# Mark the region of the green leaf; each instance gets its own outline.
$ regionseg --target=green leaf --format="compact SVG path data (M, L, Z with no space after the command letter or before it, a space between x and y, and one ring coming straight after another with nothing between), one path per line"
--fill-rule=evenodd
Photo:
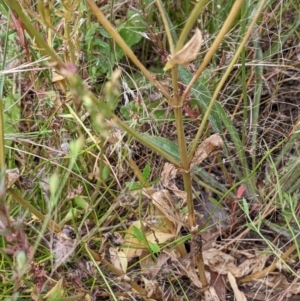
M111 48L108 43L105 42L100 40L101 39L95 39L92 43L94 49L100 52L99 53L99 54L102 58L103 56L107 58L108 58L110 54Z
M89 206L88 202L85 201L81 196L77 195L76 195L74 199L75 202L78 207L84 209L84 210L88 210Z
M79 138L75 140L70 142L70 152L72 156L77 157L79 154L84 145L85 141L83 137L79 137Z
M77 209L78 208L70 208L69 210L63 219L64 224L65 223L71 220L75 220L73 219L81 215L82 213L82 211Z
M145 237L143 233L140 229L135 226L133 226L133 232L134 236L137 240L141 242L145 242L146 241Z
M4 111L3 116L4 133L7 135L8 134L15 134L16 132L16 127L20 118L20 108L19 108L17 100L20 98L19 94L15 93L17 94L8 94L3 100ZM12 140L8 139L6 140L5 141L5 145L11 145L12 141Z
M95 37L96 33L99 28L99 24L97 23L90 23L88 28L87 29L85 33L85 43L87 44L92 41Z
M101 178L104 182L105 181L107 180L109 175L111 171L110 167L106 165L104 165L101 171Z
M126 182L125 184L126 188L128 188L130 190L135 190L140 189L142 188L140 183L138 182Z
M129 19L125 22L118 26L118 30L120 35L129 47L131 47L139 43L142 38L143 34L146 30L146 27L142 24L141 20L141 16L135 12L130 10L129 9L128 14ZM116 47L117 51L117 54L118 58L123 58L124 54L123 50L118 46Z
M149 164L148 164L144 167L142 175L143 182L145 182L149 179L151 171L151 168Z
M99 29L99 32L106 38L111 39L111 37L109 33L102 27L99 28L99 24L97 23L96 23Z
M19 270L24 270L24 267L25 269L27 263L27 259L26 255L24 251L19 251L17 254L16 259L17 265Z
M136 113L138 112L138 108L135 102L133 101L130 102L123 106L121 106L120 111L123 117L127 120L132 120L132 116L131 113Z
M56 174L52 174L49 180L49 186L51 198L50 199L50 205L53 209L57 202L57 198L55 198L55 196L58 190L60 184L60 180L59 176L55 173Z
M164 109L156 109L156 110L152 112L154 119L158 121L159 120L165 120L166 110Z
M63 296L64 296L63 283L63 279L60 279L56 284L44 297L47 301L58 301L62 300Z
M150 142L156 146L160 148L169 154L178 161L178 164L180 161L180 157L178 145L171 141L165 138L161 137L153 136L146 134L140 134L143 138L148 140Z
M155 253L159 253L160 252L160 248L159 245L158 245L155 243L149 242L149 245L151 252Z
M248 217L249 214L249 205L246 199L244 197L242 200L242 206L243 210Z
M150 249L151 252L156 253L160 252L160 248L157 243L148 242L144 234L140 229L135 226L133 226L133 233L135 238L139 241L147 244Z

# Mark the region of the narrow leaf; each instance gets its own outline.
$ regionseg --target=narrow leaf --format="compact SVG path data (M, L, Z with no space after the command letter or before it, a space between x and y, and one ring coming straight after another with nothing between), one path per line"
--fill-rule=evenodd
M149 164L147 164L143 170L142 174L142 178L144 182L148 181L151 173L151 168Z
M146 139L153 144L161 149L166 152L179 162L180 162L180 156L179 152L178 145L171 141L162 137L150 136L152 135L144 134L139 134L145 139Z
M62 300L62 299L64 295L63 283L63 279L60 279L56 284L44 297L47 301L58 301Z

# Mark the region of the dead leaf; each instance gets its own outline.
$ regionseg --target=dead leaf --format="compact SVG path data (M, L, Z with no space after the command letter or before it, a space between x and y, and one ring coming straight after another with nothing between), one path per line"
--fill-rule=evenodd
M74 253L77 245L77 241L75 232L73 228L67 225L65 225L62 230L62 231L56 234L53 244L53 250L52 250L55 256L55 263L57 266L67 262Z
M240 277L244 274L243 273L242 269L238 267L234 264L235 260L234 257L231 256L218 250L213 248L213 249L208 250L205 252L203 252L203 258L204 264L208 266L211 270L219 273L220 274L226 274L230 271L235 277Z
M237 301L247 301L247 300L243 292L241 292L238 288L235 277L229 272L228 271L228 276L229 282L234 292L234 295Z
M128 265L128 262L125 253L122 251L118 251L117 249L110 247L109 249L110 259L111 263L118 269L124 271L122 272L126 273Z
M214 288L220 300L221 301L226 301L226 296L227 288L225 282L226 284L226 280L224 275L219 275L218 273L211 271L210 272L211 278L210 283Z
M156 263L151 265L149 264L149 260L151 260L153 264L153 262L152 258L149 256L143 258L142 260L140 259L143 265L142 267L143 273L143 275L147 276L151 279L153 279L157 277L157 275L161 275L165 266L168 266L168 261L172 260L171 259L170 255L165 253L161 253L158 257ZM147 259L147 264L145 264L145 259Z
M183 48L176 53L173 57L171 57L167 63L164 68L164 72L172 68L176 65L180 64L185 66L196 58L201 47L202 40L202 36L201 32L197 27L192 38L185 44Z
M123 250L126 256L128 261L129 261L135 257L137 257L141 255L145 246L145 245L136 238L135 239L134 232L134 227L137 227L139 230L141 227L140 221L134 221L127 231L124 238L125 242L125 247L124 245Z
M261 252L257 251L255 253L255 261L252 266L251 273L255 274L263 270L265 267L267 260L270 258L271 254L272 253L265 253L265 254ZM251 260L251 258L245 261ZM242 265L243 264L239 265L242 266Z
M19 169L17 168L13 168L15 169L9 169L5 171L5 185L6 189L8 189L19 179L20 175Z
M143 250L142 254L139 258L139 264L143 275L145 276L149 276L150 274L149 270L156 264L153 259L149 250ZM151 277L152 279L154 278L152 277Z
M204 292L204 300L207 301L220 301L220 300L214 288L210 286L211 287L206 288Z
M242 276L248 275L254 272L253 271L253 270L258 268L258 263L259 265L258 258L254 258L252 259L248 259L241 263L238 268L241 272L239 273L239 277L244 277Z
M162 292L161 288L156 280L149 280L144 277L142 277L147 295L147 298L151 298L154 297L156 301L157 300L162 299Z
M191 168L192 168L201 163L207 158L218 153L219 151L223 149L224 144L222 139L219 134L213 134L208 138L203 141L198 147L195 152L194 156L191 163Z
M267 275L269 276L258 280L260 286L261 285L265 285L272 288L272 291L281 292L285 292L283 291L288 290L288 296L290 296L290 294L296 295L300 293L300 283L293 283L295 282L289 283L288 281L284 275L280 273L274 273L273 271L272 275Z
M255 270L259 270L263 268L268 257L263 256L261 257L258 255L254 258L247 259L238 266L235 265L235 261L234 257L223 252L219 250L212 248L203 253L203 258L204 264L208 266L211 270L217 272L222 275L226 275L229 271L234 277L238 278L242 277L251 273Z
M187 276L196 287L201 288L203 287L201 282L200 281L199 276L195 268L194 259L193 261L193 256L188 256L187 254L187 257L183 260L182 258L180 262L175 258L174 257L174 262L178 261L178 264L176 264L177 268L179 269L181 273ZM209 282L210 280L210 273L206 271L205 270L206 278Z
M52 83L58 82L59 81L63 81L65 78L63 75L59 74L53 69L52 72Z
M161 176L162 178L162 185L166 188L170 189L177 197L183 200L184 203L187 197L186 192L181 190L176 186L175 181L176 178L180 171L173 165L169 163L165 163Z
M214 134L206 139L199 145L191 162L191 168L199 164L204 160L209 157L219 152L223 147L223 141L219 134ZM180 174L180 170L170 163L165 163L163 170L161 174L162 180L162 185L166 188L170 189L178 198L182 199L183 204L186 200L187 196L186 192L181 190L176 186L175 181L176 177Z
M180 232L181 226L185 226L185 225L182 221L181 217L178 214L175 209L175 203L172 197L168 191L166 190L161 190L156 192L151 196L154 206L162 213L165 219L166 228L168 229L170 233L172 233L176 235Z
M162 185L166 187L168 186L170 181L176 178L179 172L179 171L175 166L170 163L165 163L161 176L162 176Z
M234 258L231 256L220 251L216 249L211 249L204 252L203 253L203 258L204 264L208 266L211 270L220 274L227 274L229 270L236 276L240 272L238 268L234 263Z

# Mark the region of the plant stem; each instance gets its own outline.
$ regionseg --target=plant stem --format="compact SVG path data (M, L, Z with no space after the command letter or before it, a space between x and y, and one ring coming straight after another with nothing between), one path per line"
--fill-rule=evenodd
M197 264L199 275L200 280L204 289L205 288L208 286L208 282L206 277L204 265L202 253L200 252L196 257Z
M198 16L201 11L205 6L207 4L208 0L199 0L189 16L181 33L177 44L176 47L175 52L180 51L183 46L185 41L193 26L197 20Z
M184 133L183 126L182 111L182 107L175 107L174 109L176 125L178 136L178 142L181 161L181 166L183 170L184 189L187 194L187 198L186 200L188 208L188 212L189 226L192 227L195 225L194 207L193 203L192 190L191 180L190 165L188 158Z
M4 122L3 105L3 101L1 97L0 99L0 169L1 171L3 167L4 169L5 163L5 154L4 137Z
M15 191L11 188L7 190L9 191L8 192L14 200L18 202L22 207L27 209L31 212L30 213L34 215L42 221L45 221L46 217L39 211L29 203L25 200L24 200L22 196L20 195ZM57 232L57 233L61 231L61 229L59 225L52 220L49 220L48 227L51 230Z
M164 28L166 32L168 40L169 48L170 46L170 51L171 55L173 55L175 54L175 50L173 41L170 29L169 24L166 17L165 10L163 9L163 5L161 1L162 0L156 0L157 6L159 10L164 26Z

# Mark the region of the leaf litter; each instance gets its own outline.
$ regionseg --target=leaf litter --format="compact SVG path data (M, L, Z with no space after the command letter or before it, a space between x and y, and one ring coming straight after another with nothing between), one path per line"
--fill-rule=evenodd
M181 236L181 232L187 227L185 216L182 211L186 197L184 192L176 184L176 179L181 171L171 164L165 163L162 173L161 187L144 188L142 193L144 197L143 202L147 202L147 206L152 205L155 209L148 212L149 216L143 216L143 223L135 222L128 228L124 237L129 246L125 253L128 264L136 257L140 265L143 277L148 286L147 297L156 299L159 295L164 300L176 300L175 294L167 295L162 284L169 275L173 275L179 280L186 282L186 276L189 280L189 285L184 288L189 292L188 287L194 290L201 289L202 285L199 279L197 268L193 259L193 250L183 257L179 250L165 246L158 254L155 261L151 256L153 251L146 242L161 245L165 245ZM217 287L213 283L201 293L203 300L225 300L225 285L221 283L228 282L233 290L236 300L247 300L245 293L239 287L239 279L247 275L258 273L266 267L273 255L258 250L253 254L242 253L238 257L243 258L238 265L236 257L218 249L220 244L215 240L211 242L212 248L203 251L203 259L206 267L207 278L219 283ZM223 143L218 135L214 135L203 142L196 150L194 159L192 161L191 168L201 163L210 156L214 155L222 148ZM291 294L298 294L298 285L289 283L283 275L282 279L271 277L267 282L263 278L258 281L260 285L264 284L267 290L281 291L289 289ZM133 226L144 229L147 242L135 236ZM209 230L203 229L202 236ZM147 218L152 221L148 223ZM218 279L223 279L220 283ZM157 296L155 292L160 292Z
M219 236L214 236L209 229L203 229L201 233L203 238L207 232L209 237L214 237L210 242L211 247L203 252L203 260L206 268L207 279L214 280L209 287L202 291L202 284L200 280L194 258L194 251L192 245L190 252L184 256L172 243L181 237L182 233L187 226L185 214L182 210L185 204L185 196L175 183L176 178L180 175L181 171L167 162L162 170L162 180L160 185L144 188L140 191L122 195L119 200L119 206L127 206L125 201L129 202L129 206L133 209L139 206L139 198L142 194L142 202L145 206L143 212L143 219L131 222L123 235L115 233L103 240L101 253L114 267L128 275L132 263L136 260L139 265L147 297L154 300L177 300L176 294L165 289L165 283L170 277L180 282L186 292L192 299L193 292L198 291L197 295L202 296L203 300L225 300L225 282L229 282L237 299L244 301L246 297L237 285L238 279L244 276L261 271L265 266L271 255L258 252L238 264L236 258L218 249L219 244L216 240ZM65 226L61 233L56 234L53 250L55 257L55 265L62 265L69 261L75 253L76 244L75 235L71 227ZM201 163L210 156L215 154L223 147L219 135L213 135L202 142L195 152L195 156L192 161L191 168ZM289 289L289 294L299 294L299 285L289 283L284 275L278 274L278 276L269 276L265 281L261 279L257 282L274 291L281 291ZM128 290L130 286L124 283L133 279L129 276L128 280L121 279L116 282ZM209 200L205 200L208 212L214 206ZM202 218L206 219L208 215L203 214ZM72 276L74 280L78 276ZM217 279L223 279L220 283ZM141 232L144 237L140 236Z

